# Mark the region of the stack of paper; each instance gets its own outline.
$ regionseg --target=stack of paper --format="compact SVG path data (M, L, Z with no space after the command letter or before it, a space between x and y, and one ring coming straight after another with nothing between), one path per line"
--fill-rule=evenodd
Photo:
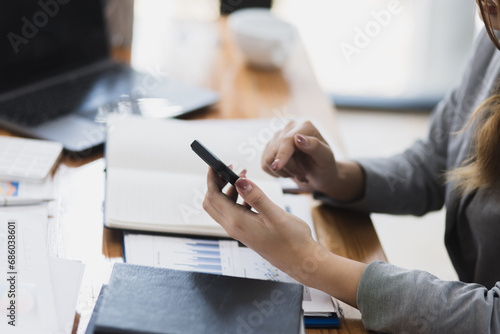
M19 208L12 208L0 211L0 266L3 278L0 282L0 303L1 307L0 316L0 328L2 333L42 334L49 333L71 333L75 315L75 309L84 268L80 262L51 258L47 255L46 238L47 210L43 205L38 207L22 208L27 212L21 213Z

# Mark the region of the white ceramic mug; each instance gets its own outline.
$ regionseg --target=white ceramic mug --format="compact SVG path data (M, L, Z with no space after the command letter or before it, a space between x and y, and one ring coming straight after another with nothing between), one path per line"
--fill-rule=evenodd
M237 44L243 53L246 59L250 65L263 69L278 69L283 67L292 47L295 37L295 28L290 24L274 16L268 9L254 8L239 10L230 15L228 19L229 27L233 34Z

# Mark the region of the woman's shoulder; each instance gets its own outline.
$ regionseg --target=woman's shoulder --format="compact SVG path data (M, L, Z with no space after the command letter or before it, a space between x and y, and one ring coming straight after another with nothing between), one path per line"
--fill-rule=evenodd
M490 38L486 30L483 28L478 34L475 39L473 46L469 64L471 71L472 76L480 74L484 76L486 71L494 57L498 57L500 53L496 48Z

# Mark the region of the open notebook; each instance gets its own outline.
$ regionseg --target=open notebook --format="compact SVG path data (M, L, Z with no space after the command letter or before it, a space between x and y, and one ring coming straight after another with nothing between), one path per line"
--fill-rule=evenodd
M273 201L279 205L283 205L282 191L278 182L260 169L261 154L267 142L280 125L284 125L287 120L215 120L203 121L157 120L116 114L109 117L106 151L107 168L105 214L105 226L112 228L210 236L227 236L226 232L203 210L202 204L206 191L207 164L191 150L190 143L197 138L225 163L234 165L234 171L238 173L244 168L248 169L247 177L256 182Z

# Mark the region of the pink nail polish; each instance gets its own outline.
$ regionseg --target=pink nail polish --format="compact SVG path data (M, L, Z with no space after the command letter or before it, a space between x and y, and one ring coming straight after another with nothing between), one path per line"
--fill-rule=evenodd
M296 139L299 144L304 146L308 144L308 143L307 139L303 136L299 134L297 134L296 137Z
M272 163L271 168L274 170L276 170L278 166L279 159L277 159Z
M247 193L252 190L252 186L247 179L243 178L239 178L236 182L235 184L238 190L239 190L243 193Z

